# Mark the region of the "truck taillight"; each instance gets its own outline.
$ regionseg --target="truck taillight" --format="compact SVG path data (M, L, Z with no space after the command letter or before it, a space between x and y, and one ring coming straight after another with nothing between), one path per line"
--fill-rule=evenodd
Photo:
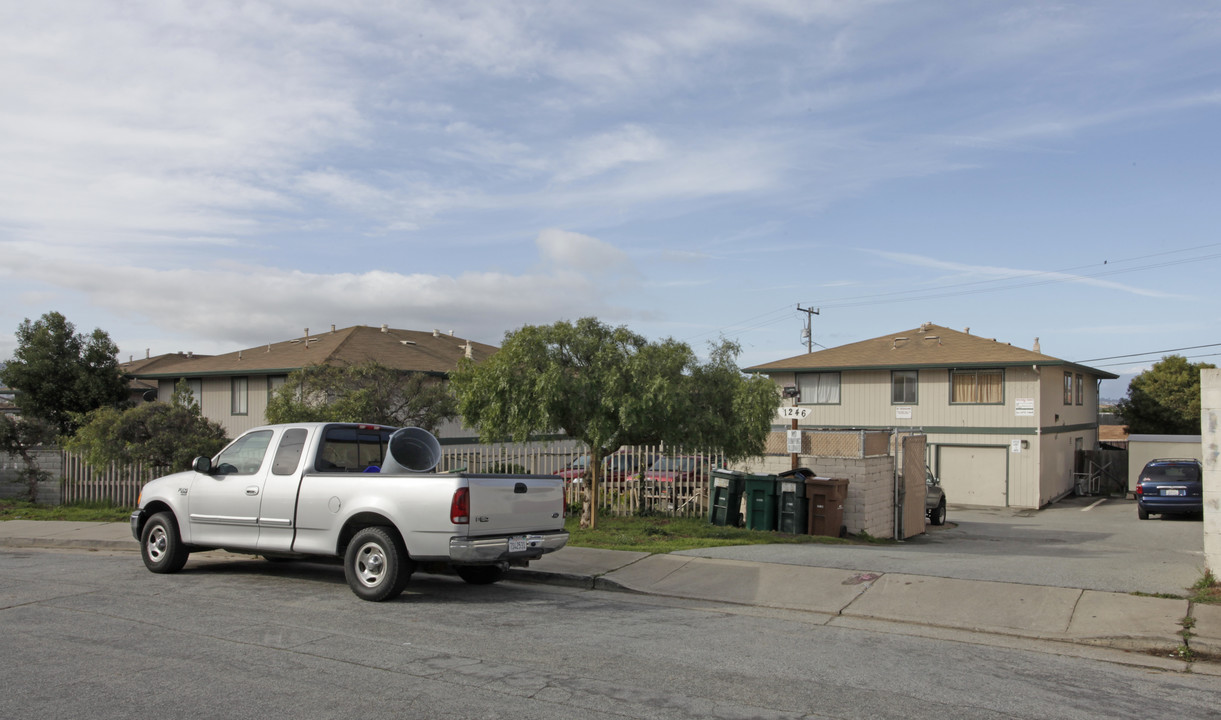
M463 487L455 490L451 503L451 524L469 524L470 505L469 488Z

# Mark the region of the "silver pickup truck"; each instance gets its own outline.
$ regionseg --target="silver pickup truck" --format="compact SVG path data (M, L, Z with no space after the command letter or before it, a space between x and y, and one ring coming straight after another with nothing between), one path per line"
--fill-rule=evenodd
M346 423L301 423L259 427L242 434L214 458L196 457L191 470L158 478L145 485L131 520L132 533L140 543L144 564L155 574L180 571L191 552L216 549L281 559L342 558L346 579L357 597L372 601L386 600L401 594L414 570L452 570L469 583L486 584L499 581L508 565L520 565L565 546L563 479L549 475L503 475L435 472L441 449L435 437L420 429Z

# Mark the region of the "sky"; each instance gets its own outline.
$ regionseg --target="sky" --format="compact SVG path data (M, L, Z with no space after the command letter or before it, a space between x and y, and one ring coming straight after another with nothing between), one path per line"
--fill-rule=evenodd
M814 350L909 330L927 321L1020 346L1122 375L1102 396L1122 397L1127 379L1172 350L1203 363L1221 357L1221 182L1221 7L1212 1L1000 3L886 0L650 2L412 2L42 0L0 5L0 359L11 357L21 321L60 311L83 334L100 327L120 346L120 360L181 351L214 355L354 324L433 330L496 345L514 328L593 316L653 339L676 338L701 353L721 337L740 343L743 367L806 353L802 329L812 319Z

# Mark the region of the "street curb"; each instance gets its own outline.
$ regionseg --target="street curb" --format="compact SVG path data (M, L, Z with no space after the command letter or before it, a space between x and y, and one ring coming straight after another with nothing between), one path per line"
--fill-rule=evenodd
M134 540L128 541L99 540L60 538L42 538L38 539L20 538L0 538L0 547L29 548L73 549L88 550L114 550L139 551L139 545Z

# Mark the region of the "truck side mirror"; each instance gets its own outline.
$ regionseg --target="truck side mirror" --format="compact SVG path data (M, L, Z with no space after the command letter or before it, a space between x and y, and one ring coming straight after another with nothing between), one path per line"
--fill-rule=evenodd
M212 469L211 464L211 460L209 457L199 456L192 461L191 467L195 472L203 474L210 474Z

